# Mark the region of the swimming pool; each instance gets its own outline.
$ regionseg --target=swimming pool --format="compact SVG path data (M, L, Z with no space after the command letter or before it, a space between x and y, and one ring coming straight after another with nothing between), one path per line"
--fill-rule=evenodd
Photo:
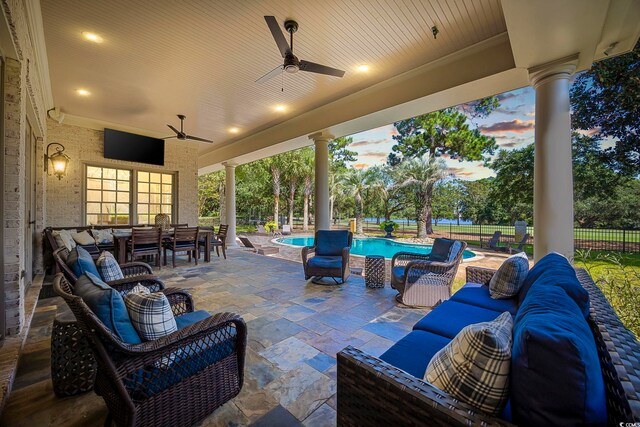
M404 251L429 254L432 248L431 245L426 245L406 243L401 243L393 240L380 238L354 238L351 251L351 254L364 256L369 255L380 255L390 259L398 252ZM310 236L303 236L299 237L285 237L276 239L276 242L283 244L295 246L313 246L314 241L314 237ZM474 258L476 254L466 249L463 255L463 259Z

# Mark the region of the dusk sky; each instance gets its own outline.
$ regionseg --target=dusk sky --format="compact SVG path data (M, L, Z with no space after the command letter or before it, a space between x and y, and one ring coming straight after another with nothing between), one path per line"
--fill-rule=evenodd
M535 103L535 94L533 88L527 87L497 95L501 106L486 119L477 119L476 123L483 134L494 137L500 148L509 150L522 147L534 142L534 131L535 119L534 115ZM395 141L391 138L397 132L393 124L352 135L353 141L349 148L358 153L357 160L352 166L358 168L364 168L376 165L384 165ZM475 180L495 175L492 170L483 166L483 162L467 162L449 159L444 159L449 171L454 177L469 180Z

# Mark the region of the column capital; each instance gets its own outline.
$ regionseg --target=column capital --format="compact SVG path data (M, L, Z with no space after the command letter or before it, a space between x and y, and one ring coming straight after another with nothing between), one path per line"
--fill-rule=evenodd
M335 138L336 137L324 129L323 131L317 132L312 134L307 137L315 142L322 141L327 141L331 140Z
M575 54L547 63L536 66L528 69L529 77L532 86L535 88L541 84L548 81L558 79L569 79L576 69L578 62L579 54Z
M234 168L239 165L238 164L238 163L232 161L228 161L226 162L222 162L222 165L226 166L224 167L227 168Z

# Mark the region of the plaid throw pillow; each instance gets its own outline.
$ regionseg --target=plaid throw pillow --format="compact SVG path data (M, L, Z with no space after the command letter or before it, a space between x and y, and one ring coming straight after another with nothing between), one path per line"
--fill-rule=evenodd
M107 251L103 251L99 257L96 261L96 264L98 271L102 277L102 279L106 282L122 279L124 278L122 271L117 261L111 253Z
M505 299L514 297L518 293L526 278L529 267L528 259L525 253L522 252L511 256L505 260L491 279L489 285L490 296L495 299Z
M450 343L433 356L426 370L424 379L438 388L450 394L457 399L487 413L496 415L500 413L508 398L508 391L511 356L513 321L510 313L505 312L492 321L468 325L458 333Z
M144 340L154 340L170 334L177 331L177 325L168 300L164 294L160 292L151 293L147 288L139 284L135 287L125 297L125 302L132 324L140 336Z

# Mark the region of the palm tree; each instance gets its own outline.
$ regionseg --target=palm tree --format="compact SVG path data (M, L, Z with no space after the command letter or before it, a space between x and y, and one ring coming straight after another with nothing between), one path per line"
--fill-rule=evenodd
M303 230L308 232L309 224L309 199L314 187L314 153L313 149L309 147L306 147L300 150L301 154L301 171L303 186Z
M417 238L424 238L433 233L432 224L432 197L434 184L446 176L446 169L444 161L427 155L405 160L396 167L396 179L399 188L410 188L415 195L416 211L417 233Z
M341 183L349 193L353 195L355 199L356 234L363 234L364 194L371 184L371 173L364 169L353 168L347 171L342 178Z
M277 155L268 159L268 165L271 172L272 178L272 191L274 198L274 222L279 225L279 206L281 187L281 180L282 160L281 155Z

